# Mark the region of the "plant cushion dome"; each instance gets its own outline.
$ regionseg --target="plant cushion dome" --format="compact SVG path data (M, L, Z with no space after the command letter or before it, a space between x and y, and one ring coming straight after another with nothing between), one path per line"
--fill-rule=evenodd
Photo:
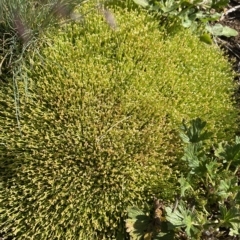
M236 119L236 115L231 98L234 88L231 69L219 50L200 42L186 30L179 30L175 35L168 35L163 27L160 28L158 22L144 12L120 10L116 10L114 15L118 23L118 30L112 31L98 12L91 12L83 24L67 24L53 34L49 33L49 38L41 46L38 54L34 56L29 54L29 62L26 66L27 80L17 79L17 93L9 84L1 85L1 143L0 168L1 172L0 197L0 231L14 235L18 240L35 239L47 240L52 239L123 239L124 229L121 225L128 205L140 205L157 193L166 198L174 195L176 180L173 166L177 164L180 143L178 139L177 130L182 120L200 117L208 122L209 130L215 130L217 137L232 136Z

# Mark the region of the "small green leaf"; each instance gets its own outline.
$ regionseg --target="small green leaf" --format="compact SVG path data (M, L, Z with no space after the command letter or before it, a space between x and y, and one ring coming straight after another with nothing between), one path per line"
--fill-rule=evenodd
M130 235L133 240L141 239L144 235L145 234L149 224L149 217L145 215L143 211L136 207L128 207L127 211L128 213L129 219L126 220L126 230Z
M240 234L240 223L233 223L231 224L232 226L230 229L229 235L232 236L239 236Z
M216 174L219 166L218 162L217 162L213 160L212 161L205 165L208 173L212 179L216 178Z
M189 146L188 144L184 150L184 157L183 155L182 160L186 161L187 162L189 167L193 170L197 168L198 166L199 168L200 163L197 155L198 151L196 150L198 150L198 146L197 145L189 144Z
M189 137L185 134L182 132L180 132L180 137L184 143L189 143L190 141Z
M222 8L227 6L229 2L229 0L214 0L216 1L211 1L212 5L211 4L211 8L216 9Z
M166 219L175 227L182 227L186 228L186 232L189 237L196 234L199 230L195 227L195 225L199 225L198 218L196 211L191 211L185 207L186 203L182 201L178 206L178 207L173 213L171 208L166 208L166 212L167 214Z
M202 132L206 125L206 122L201 120L200 118L196 118L190 122L190 127L187 127L184 121L182 123L181 129L184 131L180 133L180 137L183 137L183 140L187 140L188 137L190 143L198 143L207 139L209 139L212 134L213 133L207 132L209 131Z
M225 180L221 180L218 188L218 195L222 197L226 198L230 195L229 194L228 190L230 189L230 184L231 184L227 179Z
M182 26L186 28L188 28L192 25L193 21L191 20L187 17L186 16L183 20L182 18Z
M238 34L239 33L235 30L226 26L224 26L218 23L213 26L206 26L206 28L212 35L219 36L223 36L228 37L237 36Z
M240 190L239 190L235 198L237 204L240 204Z
M188 181L182 176L184 175L181 175L181 178L177 181L180 183L181 193L181 197L184 197L185 195L185 191L191 188L192 188Z
M237 36L238 34L238 32L234 29L231 28L227 26L224 26L223 29L222 36L228 37Z
M219 144L218 142L218 147L215 149L214 154L217 158L223 159L224 158L223 155L225 151L225 146L228 144L225 142L220 142Z
M145 215L145 213L141 210L138 208L134 206L132 207L128 207L127 210L129 218L136 219L137 219L137 217L141 215Z
M200 20L203 23L207 23L211 21L217 21L221 16L221 14L217 13L217 12L213 14L211 12L210 14L205 12L199 11L201 12L197 12L196 14L196 18Z
M234 198L237 203L238 199L238 193L240 189L240 186L238 186L238 179L235 175L224 180L221 180L217 190L217 195L225 199L228 199L226 198L230 197Z
M174 235L175 235L174 231L170 231L166 233L165 232L161 232L153 239L156 240L174 240Z
M224 160L224 162L228 162L232 161L232 165L238 166L240 163L240 144L238 143L231 145L228 144L223 142L219 144L217 149L215 151L215 155L220 158L223 158Z
M235 141L236 144L240 144L240 137L238 136L236 136Z
M240 213L238 209L233 207L234 208L232 208L228 210L225 205L221 206L220 207L220 221L223 227L232 227L232 223L240 223Z
M148 7L149 6L149 2L146 0L134 0L135 3L143 7Z
M179 227L184 226L183 221L183 217L179 212L178 210L177 210L173 212L172 209L173 208L167 207L165 209L167 215L166 217L167 221L168 221L175 227Z
M177 2L174 0L167 0L163 1L158 1L157 5L158 5L160 10L164 13L168 13L172 15L177 15L178 13L177 9L179 8L179 3L175 3Z
M207 43L208 44L212 44L212 39L210 35L211 34L205 33L204 34L200 36L200 40L203 42Z

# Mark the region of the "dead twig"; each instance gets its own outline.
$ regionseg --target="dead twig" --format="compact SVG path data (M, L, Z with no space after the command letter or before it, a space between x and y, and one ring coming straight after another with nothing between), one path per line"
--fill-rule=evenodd
M220 19L221 22L228 14L229 14L233 12L238 10L239 8L240 10L240 5L238 5L236 6L231 8L223 13Z

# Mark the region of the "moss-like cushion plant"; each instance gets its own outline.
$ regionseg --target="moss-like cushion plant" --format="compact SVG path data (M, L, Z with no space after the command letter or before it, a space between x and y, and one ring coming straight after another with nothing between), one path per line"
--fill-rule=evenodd
M124 239L122 223L127 205L141 205L154 194L167 198L174 194L174 172L172 166L177 164L179 149L177 130L181 121L199 117L207 121L210 130L214 130L218 139L226 135L230 138L234 131L236 112L231 98L234 88L230 67L219 50L200 42L185 30L181 30L175 35L167 36L164 27L160 28L158 22L144 12L117 10L114 15L118 23L118 30L112 31L97 12L92 12L85 21L85 25L75 24L68 24L52 35L42 46L38 55L34 57L30 55L31 61L26 67L29 78L25 80L18 78L15 85L1 84L1 109L0 156L0 231L11 234L19 240L55 240Z

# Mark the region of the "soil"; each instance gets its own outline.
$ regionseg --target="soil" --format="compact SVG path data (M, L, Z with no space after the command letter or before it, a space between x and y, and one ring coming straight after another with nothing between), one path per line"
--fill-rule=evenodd
M240 0L230 0L230 2L224 12L224 13L219 22L221 24L224 26L227 26L231 28L236 30L238 33L238 35L234 37L221 37L216 40L217 44L219 44L226 52L233 67L233 69L236 73L236 75L235 79L238 85L238 88L235 93L235 96L237 108L240 108ZM239 127L236 133L236 135L240 136L240 113L239 115L239 121L238 125ZM240 170L238 174L240 180Z
M220 23L224 26L227 26L234 29L239 33L236 37L231 37L229 38L225 37L221 37L218 41L221 45L227 52L231 60L234 60L233 65L234 70L236 71L238 75L236 78L240 84L240 0L231 0L228 6L225 10L225 14L224 14L219 22Z

